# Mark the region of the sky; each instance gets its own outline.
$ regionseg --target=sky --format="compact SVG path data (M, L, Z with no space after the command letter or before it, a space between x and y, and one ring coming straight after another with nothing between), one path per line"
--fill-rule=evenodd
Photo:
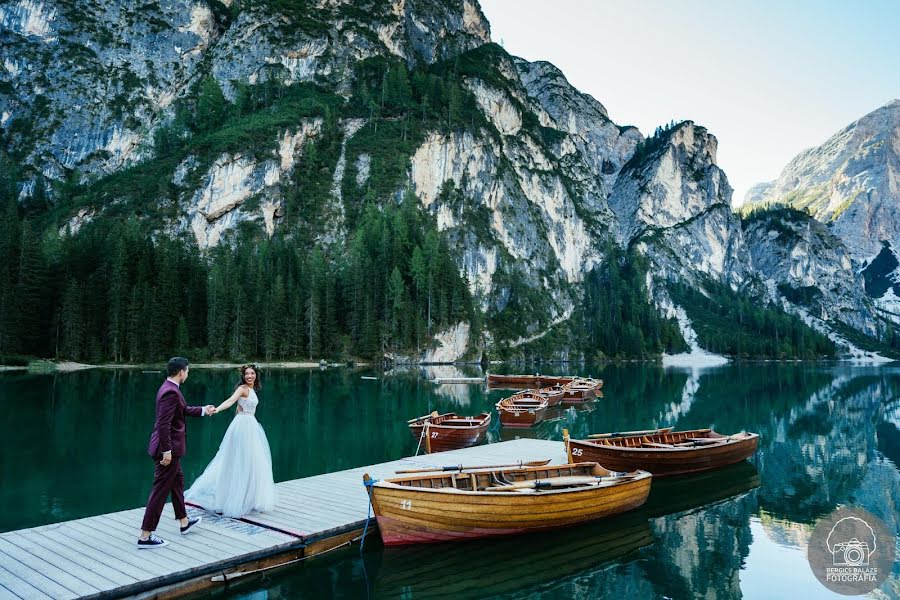
M718 138L718 162L735 190L732 204L739 205L750 185L776 178L784 166L800 151L815 146L857 119L900 96L900 0L829 1L717 0L481 0L481 6L491 25L493 42L501 43L508 53L530 60L546 60L559 67L574 86L600 100L615 123L635 125L646 135L670 120L691 120L704 126Z

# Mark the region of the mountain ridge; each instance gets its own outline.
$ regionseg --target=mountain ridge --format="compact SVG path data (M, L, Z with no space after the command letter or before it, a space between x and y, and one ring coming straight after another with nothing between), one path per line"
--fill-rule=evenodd
M747 241L744 223L730 209L732 189L716 161L717 139L704 128L689 121L663 128L646 139L635 127L615 125L600 101L574 88L555 65L513 57L489 40L489 25L474 1L399 1L365 10L339 1L304 2L305 13L276 0L238 3L178 1L137 12L115 0L92 6L79 21L61 3L24 0L0 8L0 19L19 54L3 57L0 91L5 151L19 168L18 202L65 239L114 218L138 214L152 233L186 240L202 257L216 254L242 231L266 240L321 248L337 269L357 235L359 220L369 205L387 206L409 196L431 217L453 256L485 324L464 328L451 322L440 336L457 350L430 354L445 357L473 351L509 352L546 343L548 332L568 329L555 348L566 354L585 355L582 327L587 279L613 277L609 257L628 262L635 256L610 252L611 243L646 256L651 267L644 284L632 273L622 280L636 287L631 302L651 302L673 323L667 280L703 288L705 280L754 297L764 306L806 309L778 290L805 286L811 272L841 272L840 251L799 262L768 230ZM814 317L825 330L833 319L871 335L882 335L865 297L823 286ZM151 54L145 64L119 69L97 68L120 59L114 44L123 37ZM414 302L418 285L408 263L401 261L394 290L399 304ZM632 348L676 346L664 324L651 326L653 340L635 341ZM80 47L88 49L81 72L54 59L56 53ZM824 231L808 229L807 246L826 248ZM110 84L96 87L88 92L87 77ZM47 94L34 94L34 82L43 82ZM54 89L47 74L67 82ZM168 64L151 79L152 65ZM111 40L97 33L116 30ZM631 323L630 336L643 326Z

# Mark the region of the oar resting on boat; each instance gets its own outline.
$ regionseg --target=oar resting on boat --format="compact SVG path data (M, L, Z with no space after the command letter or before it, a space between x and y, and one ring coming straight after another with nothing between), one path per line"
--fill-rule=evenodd
M634 477L621 474L615 474L611 476L566 476L518 482L496 486L489 486L482 489L489 491L531 489L541 489L557 487L568 487L580 485L593 485L607 482L626 481Z
M665 427L667 428L662 428L647 430L643 430L623 432L606 433L596 434L590 434L587 439L599 439L610 438L625 437L643 435L663 434L671 431L673 427Z
M436 472L459 471L484 470L488 469L505 468L539 467L549 464L551 459L540 460L525 462L519 462L514 464L470 466L455 465L415 469L406 469L394 471L397 474L426 473Z

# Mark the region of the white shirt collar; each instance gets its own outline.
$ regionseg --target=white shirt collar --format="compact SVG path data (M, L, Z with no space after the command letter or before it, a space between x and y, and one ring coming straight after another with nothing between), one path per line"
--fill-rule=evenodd
M180 384L172 379L171 378L167 378L167 380L171 382L176 385L176 386L180 388Z

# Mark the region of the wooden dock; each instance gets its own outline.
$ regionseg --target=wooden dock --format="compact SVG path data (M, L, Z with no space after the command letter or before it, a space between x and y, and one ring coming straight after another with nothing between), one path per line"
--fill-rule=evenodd
M180 536L171 506L167 505L157 533L171 543L165 549L137 550L135 543L144 509L140 508L0 534L0 600L19 599L116 598L130 596L141 598L169 598L222 585L228 581L310 557L347 544L361 536L368 514L368 499L361 479L364 472L376 478L391 477L397 469L454 465L501 464L550 458L554 464L567 462L562 442L556 441L520 439L460 450L405 459L278 483L278 504L271 513L253 513L242 519L224 518L195 507L188 510L191 515L202 514L203 522L188 536ZM374 516L369 526L369 534L377 535Z

